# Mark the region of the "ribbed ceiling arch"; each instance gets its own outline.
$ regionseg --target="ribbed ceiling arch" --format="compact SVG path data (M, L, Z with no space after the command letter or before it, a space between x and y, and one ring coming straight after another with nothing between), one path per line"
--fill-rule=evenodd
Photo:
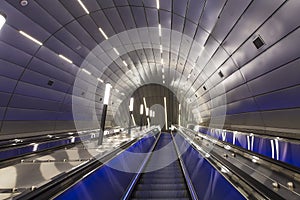
M191 113L202 116L193 118L195 123L204 123L236 129L246 129L260 131L264 133L283 131L291 133L297 132L298 124L294 119L298 117L300 105L293 100L298 92L299 79L293 76L297 73L299 42L299 2L295 0L262 1L250 0L241 1L231 0L160 0L160 9L156 9L156 0L137 1L133 0L81 0L89 11L88 15L76 0L59 0L47 1L43 0L29 1L29 6L21 7L18 1L5 0L0 2L1 11L7 14L7 21L0 33L1 95L0 115L2 135L8 136L12 133L38 134L43 130L54 132L74 129L74 119L72 106L74 97L80 101L94 101L97 109L96 116L102 112L100 99L103 95L104 82L111 82L114 87L111 102L123 101L130 96L129 88L133 91L147 82L147 78L155 81L163 76L157 72L162 58L166 67L165 76L166 87L172 88L180 101L184 100ZM101 56L101 49L95 50L94 58L86 59L93 49L114 37L126 32L144 29L157 29L160 23L163 35L158 40L163 47L163 53L160 52L160 46L136 46L135 50L119 52L118 58L104 70L98 67L108 64ZM79 118L85 128L98 126L92 115ZM29 40L19 33L20 29L42 42L42 47ZM121 42L132 41L144 35L139 34L121 38ZM258 50L252 42L259 36L265 44ZM180 39L170 41L168 35L169 30L179 34ZM74 87L75 78L81 76L84 83L81 87ZM193 41L199 43L203 50L189 48ZM78 68L89 68L95 81L88 74ZM96 94L91 94L87 89L91 85L96 88ZM33 123L37 124L26 129L15 127ZM72 65L58 56L60 53L74 63ZM113 48L120 48L111 43L111 52L104 52L109 55L114 53ZM111 116L117 109L116 102L109 112ZM137 83L135 73L139 74L141 82ZM288 122L283 116L294 116ZM108 39L100 32L99 27L104 31ZM177 48L168 48L167 42ZM284 74L288 80L282 79L280 74ZM167 69L172 69L174 73L167 73ZM170 84L172 79L176 80L174 85ZM188 59L181 54L191 55ZM53 81L53 85L48 85L49 81ZM193 62L197 63L193 70ZM128 66L124 66L124 60ZM279 100L273 103L273 99Z

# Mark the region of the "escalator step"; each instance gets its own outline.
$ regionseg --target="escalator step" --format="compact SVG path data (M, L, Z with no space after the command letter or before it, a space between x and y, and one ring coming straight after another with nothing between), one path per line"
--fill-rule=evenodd
M167 179L174 178L184 178L183 175L165 174L155 174L151 175L143 176L142 178L146 179L149 178L156 179L163 178Z
M136 198L188 198L189 196L189 194L187 190L152 190L138 190L134 192L133 197Z
M141 178L139 183L145 183L160 184L164 184L185 183L184 180L185 179L180 178L166 179L160 178L162 179L149 179L151 178L147 179Z
M187 188L185 184L139 184L136 189L137 190L186 190Z
M133 198L130 200L190 200L190 198Z

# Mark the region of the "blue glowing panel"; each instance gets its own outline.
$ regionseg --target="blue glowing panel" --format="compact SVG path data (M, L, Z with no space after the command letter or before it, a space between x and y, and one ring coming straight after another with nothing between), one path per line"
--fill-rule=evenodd
M119 171L120 167L126 169L134 167L137 170L144 158L130 157L127 155L129 152L134 153L143 153L148 152L150 148L155 140L154 136L144 138L136 143L124 152L123 152L99 169L80 181L68 190L56 198L56 200L69 200L83 199L87 200L102 199L120 199L125 192L132 178L134 177L135 173L128 173L123 171ZM112 167L114 166L118 166L118 169Z
M190 177L196 193L199 199L209 200L212 199L233 200L245 199L221 174L210 165L208 161L207 161L192 147L188 145L186 141L185 142L181 135L176 137L176 143L182 151L183 148L188 146L187 151L182 154L182 158L186 167Z

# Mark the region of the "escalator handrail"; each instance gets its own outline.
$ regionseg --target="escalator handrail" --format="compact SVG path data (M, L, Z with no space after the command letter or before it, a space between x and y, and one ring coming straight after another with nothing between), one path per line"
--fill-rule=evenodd
M225 146L226 145L228 145L234 149L235 149L243 153L250 154L248 155L255 156L272 164L279 166L285 170L288 170L294 173L300 174L300 168L294 166L290 164L279 160L275 160L268 157L264 155L251 151L248 150L238 146L225 141L222 141L211 136L200 132L197 132L197 134L200 134L209 138L212 139L219 140L217 141L221 143ZM185 130L191 131L190 129L182 128ZM283 172L285 172L284 170ZM289 175L288 173L287 175Z
M159 139L161 135L161 131L160 133L156 139L154 143L150 149L146 157L140 167L137 174L135 176L130 183L124 194L124 196L120 199L124 200L127 200L130 196L132 194L133 190L139 179L147 163L148 162L151 155L153 151L156 146Z
M283 198L272 190L267 187L252 177L248 174L243 171L228 161L223 158L223 157L218 155L212 151L210 153L211 157L207 158L203 156L203 158L209 161L210 159L218 161L220 163L227 168L231 170L230 171L241 180L243 181L254 190L256 191L265 198L267 199L274 200L272 199L284 200L284 198ZM187 140L186 140L193 148L201 154L201 152L191 143ZM183 132L179 131L178 132L182 134L183 138L184 137ZM213 165L215 168L217 167Z
M175 150L177 154L180 164L182 171L190 193L193 200L198 200L198 197L195 191L194 187L190 178L188 172L182 159L179 153L179 150L173 135L173 133L171 133L172 139L173 139L173 143L175 147Z
M33 190L28 190L13 198L15 200L20 199L24 200L37 199L49 199L54 197L60 194L81 180L89 174L100 168L107 162L112 159L120 153L124 151L128 148L133 145L139 140L145 136L139 137L125 143L118 147L119 148L114 149L103 156L99 156L94 159L87 161L80 165L73 168L69 172L64 172L53 178L47 183ZM151 133L155 134L151 130L145 135L151 134Z

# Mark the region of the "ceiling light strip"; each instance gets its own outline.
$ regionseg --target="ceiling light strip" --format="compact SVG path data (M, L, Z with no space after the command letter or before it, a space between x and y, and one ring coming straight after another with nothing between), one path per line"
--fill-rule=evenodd
M158 25L159 31L159 36L161 37L162 36L161 25L161 24Z
M82 68L82 71L89 75L93 74L84 68Z
M160 4L159 0L156 0L157 9L160 9Z
M123 60L123 64L127 67L128 65L125 60L124 62Z
M0 31L6 22L6 15L4 13L0 12Z
M144 96L143 99L145 110L147 107L146 100Z
M99 30L106 40L108 39L108 37L102 29L103 28L99 28Z
M102 79L98 78L97 79L98 81L102 83L104 83L104 81Z
M78 2L87 14L89 14L89 11L88 10L81 0L77 0Z
M69 59L61 54L59 54L59 57L72 64L73 62Z
M133 114L131 114L132 122L133 120L133 125L136 126L135 118L134 118Z
M120 55L116 48L113 48L113 49L118 56Z
M20 30L19 33L26 37L27 38L31 40L37 44L41 46L44 44L38 40L34 38L28 34Z
M165 120L166 130L168 130L167 117L167 108L166 97L164 97L164 108L165 116Z

